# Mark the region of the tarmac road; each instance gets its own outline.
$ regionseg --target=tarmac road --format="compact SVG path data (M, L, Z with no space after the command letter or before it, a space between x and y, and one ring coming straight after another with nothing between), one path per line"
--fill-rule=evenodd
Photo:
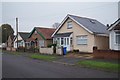
M2 56L2 77L5 78L118 78L118 74L116 73L107 72L98 70L85 68L77 66L73 66L60 64L58 63L50 62L39 60L32 59L21 55L14 55L6 53L3 53Z

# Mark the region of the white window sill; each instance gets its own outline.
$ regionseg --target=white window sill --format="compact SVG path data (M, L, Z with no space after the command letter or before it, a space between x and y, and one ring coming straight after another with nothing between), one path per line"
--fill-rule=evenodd
M120 46L120 44L116 44L116 43L113 45Z

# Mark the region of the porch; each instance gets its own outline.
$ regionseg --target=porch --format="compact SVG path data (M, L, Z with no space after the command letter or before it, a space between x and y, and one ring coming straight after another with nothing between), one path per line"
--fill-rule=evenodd
M74 32L70 32L66 33L59 33L54 35L53 42L55 45L56 43L58 47L66 47L67 51L69 51L73 50L73 38L72 33Z

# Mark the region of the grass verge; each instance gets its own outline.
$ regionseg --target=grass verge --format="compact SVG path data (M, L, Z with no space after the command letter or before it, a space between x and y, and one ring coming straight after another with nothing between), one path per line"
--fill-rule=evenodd
M86 61L79 61L77 64L82 66L92 68L104 70L109 71L116 72L120 71L119 67L120 65L120 64L117 64L108 62L104 62L92 61L84 60Z
M16 55L20 55L21 53L16 51L14 52L15 51L10 51L2 50L2 52L8 53Z
M29 56L31 57L30 58L43 60L48 61L52 61L57 59L57 57L49 55L45 55L37 54L33 54Z

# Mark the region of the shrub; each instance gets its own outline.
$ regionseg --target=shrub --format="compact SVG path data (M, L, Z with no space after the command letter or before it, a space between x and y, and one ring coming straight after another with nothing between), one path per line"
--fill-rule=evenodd
M51 44L47 45L48 48L53 47L51 46L56 47L56 44Z
M73 52L79 52L79 49L74 49Z

